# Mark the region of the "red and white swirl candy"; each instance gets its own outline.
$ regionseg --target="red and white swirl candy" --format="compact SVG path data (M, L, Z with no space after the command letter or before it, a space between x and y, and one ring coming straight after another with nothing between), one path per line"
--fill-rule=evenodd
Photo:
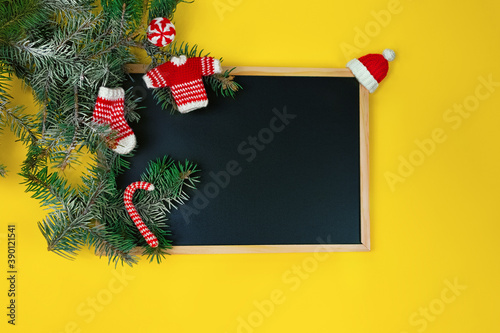
M175 27L174 26L169 19L163 17L159 17L152 20L148 27L147 32L147 36L149 41L160 48L169 44L174 40L176 33Z

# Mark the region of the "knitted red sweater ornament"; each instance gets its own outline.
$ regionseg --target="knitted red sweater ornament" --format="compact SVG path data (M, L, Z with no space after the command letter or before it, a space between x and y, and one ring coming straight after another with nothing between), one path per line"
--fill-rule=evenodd
M198 57L188 58L183 55L179 57L174 57L169 61L153 69L146 73L143 78L148 88L170 87L173 97L180 113L186 113L204 107L208 105L208 100L202 79L203 76L212 75L216 73L221 73L220 61L211 57Z
M135 207L133 204L132 199L134 193L137 189L141 189L145 190L150 191L154 190L154 185L150 183L142 181L138 181L131 184L125 189L124 196L124 201L125 207L128 213L141 234L149 245L154 248L158 246L158 242L157 238L147 227L142 220Z

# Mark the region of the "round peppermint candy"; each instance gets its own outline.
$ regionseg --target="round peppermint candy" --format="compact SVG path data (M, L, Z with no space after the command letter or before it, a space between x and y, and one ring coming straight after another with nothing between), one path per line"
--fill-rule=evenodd
M152 20L148 27L147 33L148 39L150 42L159 47L165 46L169 44L173 41L175 37L176 31L174 26L169 19L163 17L159 17Z

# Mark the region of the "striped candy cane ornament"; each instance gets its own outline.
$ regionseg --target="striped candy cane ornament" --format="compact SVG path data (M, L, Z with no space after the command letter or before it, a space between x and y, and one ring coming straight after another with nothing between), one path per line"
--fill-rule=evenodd
M125 207L128 213L132 219L134 223L139 230L141 234L149 245L154 248L158 246L158 241L156 237L147 227L142 220L136 209L132 202L132 198L134 193L137 189L141 189L145 190L150 191L154 190L154 185L150 183L142 181L138 181L131 184L125 189L124 196L124 201Z

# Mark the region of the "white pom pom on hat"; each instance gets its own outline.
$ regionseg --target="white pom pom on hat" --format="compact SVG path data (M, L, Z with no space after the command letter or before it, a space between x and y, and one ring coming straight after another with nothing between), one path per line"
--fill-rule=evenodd
M385 49L382 53L383 57L388 61L393 61L395 58L395 52L391 49Z
M353 59L347 63L346 67L350 69L359 82L371 93L372 93L378 88L379 84L386 76L388 72L388 62L395 60L395 52L391 49L386 49L380 54L368 54L357 59Z

